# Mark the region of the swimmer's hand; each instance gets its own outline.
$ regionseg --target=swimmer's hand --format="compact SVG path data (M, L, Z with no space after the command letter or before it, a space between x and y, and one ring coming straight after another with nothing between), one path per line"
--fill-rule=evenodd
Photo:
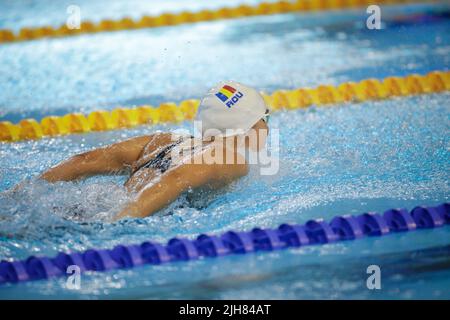
M22 181L10 189L9 189L1 193L8 196L11 196L16 193L24 189L25 184L29 181L25 180L23 181Z

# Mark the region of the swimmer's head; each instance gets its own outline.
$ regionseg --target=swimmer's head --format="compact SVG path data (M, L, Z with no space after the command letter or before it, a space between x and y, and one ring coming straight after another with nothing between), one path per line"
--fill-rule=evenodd
M266 109L265 115L258 121L252 126L251 130L247 131L245 135L245 145L254 151L258 151L263 150L265 146L268 133L269 113L269 109Z
M252 128L256 130L263 128L267 129L268 115L268 109L263 98L259 92L254 89L237 82L231 81L219 83L206 94L201 101L196 118L197 121L201 121L202 131L203 138L208 138L218 136L227 137L246 133Z

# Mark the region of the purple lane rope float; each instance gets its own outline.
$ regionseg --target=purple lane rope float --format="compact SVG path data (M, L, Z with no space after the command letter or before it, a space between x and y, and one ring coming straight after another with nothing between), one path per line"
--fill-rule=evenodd
M282 224L276 229L255 228L249 232L229 231L221 235L210 235L202 234L193 240L181 238L171 238L166 245L148 241L135 245L119 245L111 249L90 249L83 252L66 253L61 252L52 258L31 256L24 260L16 261L0 261L0 284L46 279L65 275L68 267L72 265L77 265L81 271L106 271L116 269L132 268L143 265L155 265L179 261L186 261L198 259L204 257L215 258L232 254L245 254L260 251L269 251L313 245L325 244L340 241L353 240L369 236L381 236L396 232L412 231L417 229L436 228L450 223L450 203L444 203L438 206L430 207L417 206L409 212L405 209L390 209L381 214L374 212L364 213L358 216L348 215L335 216L329 223L321 219L308 221L303 225Z

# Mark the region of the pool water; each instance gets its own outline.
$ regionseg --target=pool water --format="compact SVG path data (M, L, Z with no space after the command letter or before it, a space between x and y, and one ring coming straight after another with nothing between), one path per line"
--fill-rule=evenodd
M274 145L268 147L280 162L277 175L262 176L254 166L248 176L236 182L201 209L190 205L184 197L152 217L109 223L107 219L119 211L128 198L121 186L127 177L121 176L94 177L82 182L49 184L33 179L39 173L71 155L126 138L180 127L173 125L163 125L39 140L0 144L0 259L21 259L31 255L54 255L59 251L84 250L90 248L110 248L117 244L138 243L147 240L165 241L176 236L194 238L201 233L217 234L230 229L249 230L255 227L275 227L284 222L302 223L315 218L329 219L338 214L381 211L396 207L412 208L417 205L434 205L449 200L450 93L436 94L274 113L269 127L279 130L279 155ZM13 121L30 116L39 119L47 115L135 105L197 97L218 80L233 78L265 90L322 84L448 69L450 46L448 35L449 19L442 19L426 24L395 24L395 14L447 10L443 4L385 8L386 28L377 32L363 29L365 11L350 11L261 17L157 29L89 35L78 37L0 45L0 103L0 119ZM144 298L281 299L318 298L395 299L450 298L450 227L289 250L201 260L83 275L80 290L67 290L64 278L0 286L0 298ZM380 265L382 273L382 290L368 290L366 267L371 264ZM7 190L24 179L23 189L15 194ZM15 20L33 24L32 18L25 14ZM11 20L6 10L5 18L0 15L0 26ZM60 23L55 12L48 15L56 25ZM191 129L191 123L182 123L182 127ZM49 1L47 9L57 11ZM74 211L83 213L81 217L74 217Z

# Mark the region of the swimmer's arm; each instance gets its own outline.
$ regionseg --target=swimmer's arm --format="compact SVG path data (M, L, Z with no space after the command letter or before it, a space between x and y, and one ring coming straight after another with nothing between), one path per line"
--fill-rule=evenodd
M50 169L39 177L49 182L64 181L69 181L90 176L97 174L114 173L124 170L126 166L130 166L139 156L144 147L152 138L152 136L141 136L100 148L76 155Z
M137 195L134 201L130 202L113 220L118 220L127 217L142 218L146 217L156 212L165 207L178 198L184 192L210 183L213 185L224 185L248 173L248 168L246 164L226 165L208 165L186 165L173 170L162 176L160 181L141 190Z

